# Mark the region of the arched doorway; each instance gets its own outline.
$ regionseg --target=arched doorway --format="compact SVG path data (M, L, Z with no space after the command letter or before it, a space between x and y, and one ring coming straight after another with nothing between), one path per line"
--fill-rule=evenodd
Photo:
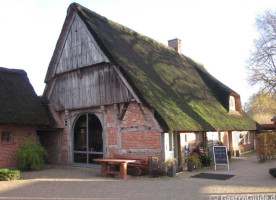
M73 148L73 163L76 165L84 165L95 164L92 159L99 158L103 158L103 131L101 123L97 116L94 114L84 114L77 118L74 128Z

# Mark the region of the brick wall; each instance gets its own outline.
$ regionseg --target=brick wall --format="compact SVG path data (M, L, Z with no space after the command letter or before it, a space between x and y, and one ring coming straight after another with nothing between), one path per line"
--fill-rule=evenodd
M53 131L39 132L39 134L41 141L42 145L46 148L48 152L48 157L47 155L46 161L50 163L61 164L69 164L70 162L69 144L68 139L69 141L68 131L69 130L65 129L61 131Z
M143 116L141 111L137 103L130 103L123 119L123 120L120 125L122 128L127 127L136 127L147 126L145 119Z
M234 138L237 137L237 133L239 136L239 132L237 131L232 131L234 132L229 132L229 138L233 138L229 140L230 146L230 150L232 153L232 155L235 155L234 151L235 152L236 150L240 150L241 154L242 153L249 151L254 150L254 132L252 131L250 131L250 144L247 140L247 134L245 135L246 139L246 143L244 143L244 138L239 138L238 147L236 144L235 146Z
M56 163L58 162L59 150L58 152L59 142L59 132L52 132L48 131L50 132L39 132L38 134L40 138L42 146L48 151L48 155L46 159L47 162L52 163Z
M161 140L161 132L155 127L158 127L152 114L149 108L141 106L135 102L130 102L127 106L123 104L116 106L108 106L106 110L107 128L107 142L106 146L107 150L107 156L112 158L115 154L142 155L147 155L153 157L158 157L160 168L162 160L161 151L162 147ZM127 107L127 109L124 114L123 109Z
M25 125L16 125L10 124L8 125L0 125L0 168L13 167L18 167L18 162L17 158L16 153L18 149L23 143L24 139L27 137L34 138L32 139L36 140L36 128L35 126ZM8 131L13 133L13 141L11 142L2 142L1 140L1 136L3 131Z
M128 131L122 132L122 148L125 149L161 149L161 137L160 132L159 132L155 130L151 130L147 131Z
M246 142L248 143L244 144L242 142L243 148L241 151L242 153L245 152L250 151L254 149L254 132L250 132L250 143Z
M154 118L149 108L141 106L135 102L125 104L123 103L82 110L76 110L68 113L70 116L68 120L70 123L67 128L62 131L51 132L40 134L44 146L49 151L49 155L47 161L53 163L59 163L68 164L72 161L69 159L71 155L70 148L73 150L72 144L74 127L74 123L78 116L87 113L96 113L101 117L102 115L102 120L104 144L104 153L105 157L114 157L115 154L125 154L146 155L158 157L161 164L161 151L162 147L161 140L161 133L159 127ZM61 113L61 120L63 120L63 113Z

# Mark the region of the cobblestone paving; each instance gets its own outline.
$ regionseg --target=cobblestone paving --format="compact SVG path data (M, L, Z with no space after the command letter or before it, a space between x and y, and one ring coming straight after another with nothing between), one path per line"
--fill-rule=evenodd
M270 160L265 163L259 163L257 157L253 156L248 158L232 159L229 171L221 165L216 172L214 169L205 169L194 172L187 172L179 173L176 178L163 177L155 178L151 178L146 176L138 177L134 177L128 180L123 180L112 178L105 178L99 176L100 169L95 169L79 168L63 166L51 166L44 170L32 172L21 172L21 180L5 182L0 182L0 199L37 199L41 200L48 199L79 199L83 200L94 199L154 199L158 200L163 199L169 200L176 199L228 199L256 199L260 200L266 197L270 200L276 199L276 179L267 173L269 169L276 166L276 160ZM200 172L226 174L236 175L226 181L195 178L190 177Z

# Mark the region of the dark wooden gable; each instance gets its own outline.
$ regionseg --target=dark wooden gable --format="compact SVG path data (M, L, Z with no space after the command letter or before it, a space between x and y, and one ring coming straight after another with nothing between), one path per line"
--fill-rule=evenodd
M50 63L50 68L53 68L51 78L47 81L46 92L46 96L54 107L56 111L60 111L68 109L78 109L115 103L128 102L134 99L135 95L129 85L118 71L116 67L111 64L109 60L102 51L84 23L76 13L73 13L72 16L68 17L65 23L70 25L68 29L63 29L60 37L64 37L57 43L57 47L63 46L59 51L55 51L53 58L58 56L57 62L52 65Z
M87 66L104 62L110 62L101 50L92 36L85 25L77 14L75 14L72 20L72 23L67 35L66 40L63 47L61 55L57 63L56 70L55 74L58 74Z
M103 105L123 102L127 102L132 101L133 97L127 88L121 80L114 69L111 65L105 64L86 68L80 71L75 71L68 73L64 74L56 79L50 99L50 102L55 106L55 110L59 111L67 109L72 109L85 108L93 106L98 106Z

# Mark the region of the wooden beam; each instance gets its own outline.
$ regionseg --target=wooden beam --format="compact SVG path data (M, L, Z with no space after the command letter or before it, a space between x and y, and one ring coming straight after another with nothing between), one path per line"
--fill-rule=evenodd
M120 71L118 67L114 65L112 65L112 66L116 72L127 88L129 90L136 101L138 103L142 103L132 88L123 75Z

